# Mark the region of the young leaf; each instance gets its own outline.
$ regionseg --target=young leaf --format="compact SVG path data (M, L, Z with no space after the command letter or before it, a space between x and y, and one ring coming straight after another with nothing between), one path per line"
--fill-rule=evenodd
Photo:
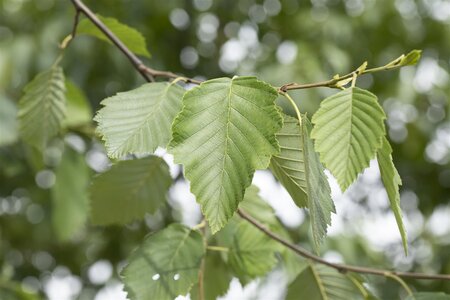
M158 83L147 83L136 89L127 92L119 93L115 96L104 99L101 103L104 107L100 109L95 118L98 123L98 131L103 137L108 154L111 158L117 158L130 153L140 154L151 153L159 146L166 147L172 135L171 130L171 126L174 118L181 108L181 101L184 91L179 85L162 82Z
M358 174L368 167L370 161L375 155L377 150L381 147L382 137L385 131L383 120L385 119L385 115L374 94L356 87L352 87L325 99L321 104L319 109L312 118L312 123L316 126L312 129L311 136L315 141L315 148L320 154L320 159L336 178L342 190L345 191L353 181L357 178Z
M66 126L77 126L89 123L92 121L92 109L90 104L82 90L78 87L70 80L66 80L66 86L67 112L67 116L63 123Z
M0 94L0 146L8 145L14 143L18 138L18 126L16 117L17 113L17 109L15 104L12 101Z
M127 46L130 50L136 54L141 55L146 57L150 57L150 54L147 49L146 42L144 36L140 32L135 29L121 23L113 18L107 17L103 17L97 14L97 17ZM111 42L91 21L85 18L79 22L77 29L77 34L84 34L88 35L93 36L109 43Z
M186 295L189 291L193 284L197 283L200 264L205 251L202 238L200 234L185 227L179 224L173 224L154 234L150 235L136 251L129 257L129 263L124 269L121 274L125 285L125 290L131 300L137 299L142 300L173 300L179 295Z
M19 102L19 110L18 114L20 130L20 134L25 142L40 149L44 148L48 140L56 135L59 131L63 120L66 114L65 81L62 67L55 65L48 70L38 74L32 81L25 86L23 95Z
M109 170L95 177L90 189L92 222L99 225L118 224L124 224L134 220L144 217L145 213L154 213L166 200L166 194L171 184L172 180L170 175L169 168L162 158L151 156L147 158L123 161L120 161Z
M415 65L419 60L421 56L421 50L412 50L405 56L400 60L399 65L402 66Z
M302 118L302 124L295 118L285 115L283 128L277 135L281 150L279 154L273 156L271 162L271 169L277 178L287 190L296 204L300 207L308 207L310 214L314 245L317 251L321 241L326 234L327 226L331 224L331 213L336 211L331 198L331 190L329 186L328 181L318 155L314 150L313 143L309 136L311 129L311 125L307 117Z
M383 142L382 146L378 151L377 158L382 180L387 192L390 203L391 208L394 213L396 220L402 239L404 249L406 255L408 250L407 237L406 232L403 224L400 203L399 187L402 183L401 179L393 163L392 156L392 149L386 137L383 137Z
M232 216L243 198L246 187L250 185L255 169L266 169L269 163L271 155L275 154L280 150L274 134L282 127L282 118L274 103L278 93L273 87L252 77L236 77L232 79L222 78L207 81L185 93L183 100L183 109L176 118L173 125L173 138L169 145L177 163L185 165L185 176L191 181L191 190L199 202L213 232L220 230Z
M214 300L222 296L228 291L230 283L233 277L231 271L229 267L223 260L220 253L216 251L207 251L205 259L205 266L204 268L203 279L204 299L199 298L199 288L198 284L194 285L190 292L190 296L192 300Z
M289 285L286 300L308 299L321 300L336 300L363 299L361 293L355 285L345 275L340 273L336 270L325 265L309 263L309 266L305 268L295 280Z
M83 155L66 146L60 163L55 172L56 178L55 184L52 188L52 224L58 239L62 241L68 240L81 230L87 220L88 212L88 200L87 191L90 180L90 172Z

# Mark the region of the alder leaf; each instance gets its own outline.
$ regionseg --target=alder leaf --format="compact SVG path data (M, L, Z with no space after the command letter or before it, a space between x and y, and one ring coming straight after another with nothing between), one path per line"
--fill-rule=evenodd
M96 16L121 40L126 47L136 54L144 56L149 58L151 56L147 49L146 42L145 38L140 32L133 28L121 23L117 20L113 18L108 17L104 17L97 14ZM77 28L77 35L84 34L89 35L112 44L108 37L93 24L89 19L85 18L80 21Z
M87 191L90 180L90 170L86 163L83 155L78 153L66 145L60 164L55 170L56 180L51 192L52 196L52 224L57 237L60 241L65 241L70 239L81 230L86 222L88 214L88 195Z
M181 295L186 295L192 286L197 282L200 264L205 252L202 236L198 232L191 230L180 224L171 224L166 228L146 238L142 245L130 256L128 264L121 273L125 286L125 290L131 300L151 300L155 299L162 300L172 300Z
M322 239L326 236L327 229L327 225L331 225L331 213L336 211L331 198L331 190L329 186L328 181L318 155L314 150L313 143L309 136L311 129L311 125L306 115L302 119L302 124L295 118L285 115L283 127L277 135L281 150L279 154L273 156L271 162L271 169L276 177L287 190L296 204L300 207L308 207L310 213L311 223L314 245L317 252Z
M294 281L289 285L286 300L308 299L321 300L338 300L359 299L363 299L361 292L353 282L343 274L334 269L324 265L318 264L314 264L310 262L308 267L306 267Z
M249 223L239 219L233 219L219 234L218 239L220 243L229 249L228 254L228 263L234 272L234 275L238 277L242 284L245 284L257 277L264 276L275 267L277 260L275 254L277 252L281 252L282 246Z
M47 143L49 139L57 135L61 127L62 122L66 114L65 81L62 68L54 64L49 70L40 73L29 83L24 87L24 94L19 102L19 110L18 114L20 130L20 135L25 142L39 149L43 149Z
M259 196L259 189L256 185L252 185L246 189L243 201L239 204L239 208L244 210L248 214L260 222L273 228L282 227L279 222L272 207Z
M108 154L111 158L117 158L130 153L140 154L151 153L159 146L166 147L172 135L171 130L171 126L174 118L181 108L181 100L184 92L183 88L176 84L172 84L164 82L158 83L147 83L136 89L118 94L114 96L104 99L101 103L104 107L100 109L95 118L98 123L98 131L103 137Z
M392 159L392 149L386 137L383 137L383 142L382 147L378 150L377 157L379 167L382 180L387 192L390 203L391 208L394 214L401 236L405 253L407 256L408 248L406 231L402 219L402 214L400 204L399 186L402 184L401 178L396 169Z
M278 93L273 87L253 77L234 77L233 79L221 78L207 81L185 93L182 110L175 120L173 126L173 138L169 145L177 163L183 164L185 168L185 176L191 183L191 190L200 205L213 233L221 229L233 215L242 199L246 188L250 185L255 169L264 169L268 167L271 155L275 154L280 150L274 134L282 127L282 118L274 103Z
M215 300L221 296L225 295L229 288L230 283L233 277L232 273L229 266L225 263L221 256L221 253L216 251L207 251L205 258L205 265L203 275L203 279L204 299L199 298L199 288L198 283L194 285L190 292L190 296L192 300Z
M166 200L166 194L172 182L168 166L162 158L155 156L150 156L145 158L132 160L120 161L111 167L111 169L101 174L94 178L90 189L91 203L92 222L99 225L118 224L124 224L134 220L143 218L146 213L154 213Z
M71 81L66 79L66 86L67 112L67 116L63 123L66 126L78 126L92 122L92 109L90 104L82 90Z
M450 295L442 292L417 292L419 293L415 293L411 296L409 296L405 299L408 300L450 300Z
M319 109L314 115L311 122L315 125L311 132L311 136L315 141L315 150L320 153L320 159L336 178L342 190L345 191L354 181L357 177L359 173L369 166L369 162L373 158L380 147L385 130L383 121L386 117L374 94L356 87L352 87L327 98L322 102Z
M17 109L16 104L4 96L0 92L0 146L3 146L11 144L17 141L18 137L18 126L16 117L17 115Z

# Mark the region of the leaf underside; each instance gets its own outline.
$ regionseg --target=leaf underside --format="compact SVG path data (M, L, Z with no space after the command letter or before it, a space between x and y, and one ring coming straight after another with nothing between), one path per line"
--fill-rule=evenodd
M61 127L62 122L66 114L65 81L63 71L61 67L54 65L48 70L38 74L32 81L25 86L23 95L19 102L19 110L18 114L20 130L20 134L24 141L39 149L43 149L49 140L53 137L57 135Z
M186 295L191 287L197 282L200 264L205 251L202 238L200 233L191 230L180 224L171 224L166 228L154 234L150 235L130 257L128 265L124 269L121 274L125 285L125 290L131 300L151 300L155 299L162 300L173 300L179 295Z
M280 150L274 134L282 127L282 118L274 103L278 93L273 87L252 77L236 77L232 79L222 78L207 81L185 93L183 100L183 109L176 118L172 127L173 138L169 146L175 158L175 162L183 164L185 168L185 176L191 183L191 190L200 205L213 233L221 229L233 215L244 195L245 189L250 185L255 169L264 169L268 167L271 155L275 154Z
M321 104L319 109L314 115L312 119L314 126L310 136L315 140L315 150L320 153L320 159L324 164L336 178L342 190L345 191L349 186L365 168L369 166L370 161L375 155L377 151L381 146L383 136L385 132L383 120L385 119L385 115L374 94L356 87L352 87L327 98Z
M102 135L108 155L113 158L118 158L130 153L137 154L143 154L152 153L158 146L162 147L166 147L172 135L171 127L174 118L181 108L181 100L184 92L183 88L176 84L172 84L164 82L158 83L147 83L136 89L118 94L114 96L104 99L101 103L104 107L100 109L95 118L98 123L98 132Z
M310 263L291 284L288 289L286 300L309 299L320 300L338 300L359 299L363 299L357 287L352 282L352 281L343 274L334 269L324 265Z
M169 168L162 158L151 156L146 158L122 161L120 161L109 170L101 174L94 178L90 190L92 222L99 225L118 224L124 224L134 220L143 218L146 213L154 213L166 200L166 194L171 184L172 180L170 175Z
M302 124L295 118L285 115L283 128L277 135L281 150L279 154L273 156L271 162L271 169L276 177L284 186L299 207L308 207L311 219L311 225L314 245L317 252L322 240L326 235L328 225L331 225L331 213L336 211L331 198L331 190L329 186L328 181L318 155L314 150L313 143L309 136L311 129L311 124L305 115L302 119Z
M383 137L383 142L382 147L378 150L377 157L379 167L382 180L388 195L390 206L395 216L396 220L402 239L404 249L406 255L408 248L406 231L402 219L402 213L400 205L400 200L399 187L402 183L400 176L397 171L393 163L392 156L392 149L386 137Z
M146 42L145 38L140 32L133 28L121 23L117 20L113 18L108 17L104 17L97 14L97 16L103 24L113 32L125 45L129 49L136 54L144 56L149 58L151 56L147 49ZM109 43L113 43L105 36L103 32L99 30L97 26L92 23L89 19L85 18L78 23L77 30L77 35L84 34L92 36Z

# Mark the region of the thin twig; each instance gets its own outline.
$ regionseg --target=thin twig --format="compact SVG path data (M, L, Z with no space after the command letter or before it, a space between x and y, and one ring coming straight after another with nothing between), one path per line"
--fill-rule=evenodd
M154 77L162 77L172 79L180 78L187 83L199 84L203 81L191 78L183 77L169 71L164 71L156 70L147 66L124 44L85 4L80 0L71 0L76 10L84 14L98 29L102 31L105 35L130 61L146 81L154 81ZM77 23L76 23L74 29L75 32Z
M274 240L282 244L296 253L301 256L309 259L318 263L326 265L335 269L342 273L351 272L376 275L385 277L392 275L400 277L409 278L431 280L450 280L450 275L442 274L430 274L410 272L399 272L387 270L355 266L348 265L328 262L322 258L310 253L305 249L288 241L272 232L265 226L249 215L241 209L238 209L239 216L246 220L258 229Z

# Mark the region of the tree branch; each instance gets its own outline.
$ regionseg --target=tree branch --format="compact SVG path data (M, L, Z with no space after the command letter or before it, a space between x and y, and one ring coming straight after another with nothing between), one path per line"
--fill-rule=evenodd
M307 258L317 263L323 264L333 268L343 273L350 272L360 273L388 277L396 276L405 278L409 278L431 280L450 280L450 275L440 274L431 274L408 272L399 272L387 270L355 266L329 262L322 258L310 253L305 249L286 240L272 232L265 226L241 209L238 209L239 216L247 221L272 239L280 243L302 257Z

